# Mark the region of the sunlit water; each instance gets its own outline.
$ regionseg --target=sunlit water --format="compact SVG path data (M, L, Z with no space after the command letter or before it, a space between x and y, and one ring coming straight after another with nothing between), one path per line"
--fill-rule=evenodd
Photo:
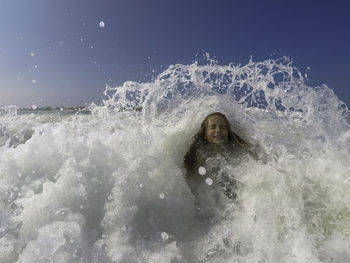
M104 106L90 106L91 115L81 114L65 115L58 112L41 114L18 114L15 107L2 107L0 116L0 262L231 262L350 262L350 116L347 108L327 86L311 87L307 85L303 75L285 59L250 63L242 66L221 66L213 63L171 66L150 83L127 82L116 88L106 87ZM260 159L246 158L238 164L234 160L225 167L234 173L241 186L235 201L223 197L214 218L206 219L195 217L194 198L184 179L183 157L204 116L218 110L227 115L235 131L253 143Z

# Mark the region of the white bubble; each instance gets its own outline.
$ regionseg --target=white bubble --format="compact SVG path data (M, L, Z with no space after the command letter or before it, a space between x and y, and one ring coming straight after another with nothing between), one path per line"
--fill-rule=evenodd
M34 52L30 52L30 54L33 58L35 55L35 53Z
M34 80L33 78L32 83L35 84L36 82L35 78Z
M95 47L91 46L89 47L92 49Z
M37 172L34 170L32 170L32 174L35 174Z
M164 241L168 240L169 237L167 233L166 232L162 232L161 235L161 239Z
M164 199L165 196L164 193L160 193L159 196L160 199Z
M99 23L99 27L104 28L105 26L105 25L104 21L100 21Z
M142 183L138 186L141 188L143 188L143 184Z
M211 178L207 178L205 181L208 186L209 184L209 186L213 184L213 180Z
M198 173L201 175L205 175L206 174L206 170L205 167L200 166L198 169Z
M37 110L38 107L36 105L32 105L32 107L31 107L33 110Z

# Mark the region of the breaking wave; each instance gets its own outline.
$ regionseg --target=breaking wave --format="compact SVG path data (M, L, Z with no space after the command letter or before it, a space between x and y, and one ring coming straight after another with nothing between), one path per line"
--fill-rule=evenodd
M350 164L349 160L350 138L350 117L348 109L327 86L310 87L301 72L286 58L257 62L251 61L245 65L219 65L211 61L205 64L173 65L156 77L153 82L141 83L129 81L118 87L105 87L103 106L90 105L88 115L79 113L63 117L59 114L18 114L16 107L2 107L0 113L0 262L309 262L350 262ZM194 198L184 179L183 157L204 116L219 110L229 118L234 131L251 142L259 154L259 160L249 159L230 167L242 186L235 201L225 199L212 220L200 220L195 217Z

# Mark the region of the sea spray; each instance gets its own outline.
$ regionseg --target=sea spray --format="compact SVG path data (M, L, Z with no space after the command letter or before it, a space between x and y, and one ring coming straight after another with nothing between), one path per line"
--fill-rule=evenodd
M106 87L103 106L90 105L88 115L79 113L67 116L60 114L18 114L16 107L0 108L0 262L244 262L349 262L350 200L349 174L350 121L348 109L327 86L310 87L303 75L287 58L258 62L251 61L245 65L218 65L212 61L208 64L172 65L149 83L126 82L120 87ZM205 115L215 111L223 112L228 118L234 131L251 142L259 159L247 158L240 163L228 163L225 169L229 169L241 185L236 200L222 199L214 218L198 218L194 198L185 181L183 158Z

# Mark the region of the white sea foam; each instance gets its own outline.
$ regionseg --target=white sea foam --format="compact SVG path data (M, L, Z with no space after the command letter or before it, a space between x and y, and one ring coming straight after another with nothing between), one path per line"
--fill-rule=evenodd
M122 87L106 87L104 106L90 106L91 115L78 114L63 118L60 114L18 114L16 107L2 107L0 113L0 262L309 262L349 262L350 200L350 164L349 160L350 134L350 115L345 106L327 86L311 87L306 85L302 74L286 60L268 60L261 62L250 62L244 66L197 65L172 65L151 83L126 82ZM222 168L232 173L241 184L235 201L226 198L213 184L201 201L209 208L205 211L196 211L195 199L184 178L183 158L204 117L215 110L226 114L234 130L255 145L260 157L258 161L248 158L238 163L233 161ZM220 202L212 202L219 197Z

